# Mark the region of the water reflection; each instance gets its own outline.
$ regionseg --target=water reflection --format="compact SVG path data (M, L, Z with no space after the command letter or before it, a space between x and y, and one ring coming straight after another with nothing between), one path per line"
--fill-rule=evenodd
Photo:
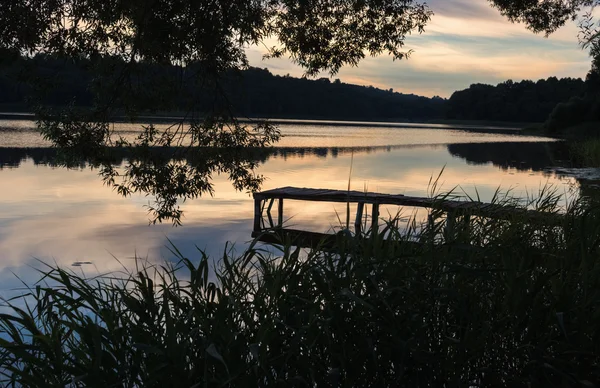
M420 144L414 145L395 145L352 147L279 147L239 151L235 152L244 158L263 163L272 157L287 159L310 157L323 158L364 154L387 152L398 150L404 150L430 148L444 148L444 145L426 146ZM62 167L62 163L58 157L59 153L56 148L42 147L2 147L0 151L0 169L7 168L16 168L30 160L36 165L55 167ZM131 155L127 149L115 149L113 156L113 162L118 165L122 165ZM153 151L167 155L173 155L173 149L157 149ZM89 164L82 158L78 168L86 168ZM192 157L189 161L193 163L201 161ZM179 154L180 158L186 154Z
M134 269L132 258L139 255L156 264L175 258L167 248L169 240L191 259L198 257L197 247L214 257L220 257L228 242L234 242L234 249L241 251L252 233L253 203L248 190L236 190L230 171L205 169L217 163L232 163L253 174L237 177L265 177L260 189L293 186L344 190L348 187L349 172L352 165L352 189L379 192L426 196L430 177L436 176L445 165L441 190L450 190L457 186L471 195L477 190L482 200L489 200L497 188L512 189L514 195L524 195L549 182L567 191L577 181L569 178L563 179L543 168L554 159L555 151L547 152L548 147L556 147L539 138L502 134L491 134L429 128L408 128L307 125L284 124L280 127L284 136L277 148L245 151L226 155L207 150L191 155L171 149L153 149L151 153L166 166L171 162L187 165L205 174L199 176L211 185L211 195L179 202L183 213L183 228L172 228L170 224L149 226L146 207L157 193L146 189L125 198L105 185L86 159L70 160L71 169L62 168L65 164L55 149L48 148L36 131L33 121L18 121L0 123L0 291L21 286L13 271L27 282L38 278L31 268L39 265L35 258L68 266L79 263L74 269L88 273L103 273L122 269L121 264ZM336 214L345 214L344 204L289 201L286 206L287 225L317 232L328 232L339 223ZM112 151L110 162L118 169L124 169L136 156L126 149ZM128 136L139 134L139 124L116 124L116 130ZM382 209L382 215L395 213L397 209ZM410 215L413 209L403 209L403 215Z
M567 142L496 142L494 143L484 143L452 144L448 145L448 151L453 155L463 159L472 164L481 164L492 163L493 165L503 169L516 169L520 171L547 171L550 167L565 166L570 166L570 158Z
M465 160L468 164L478 165L491 164L508 172L515 170L522 172L528 172L533 175L541 174L545 176L565 177L564 181L576 183L578 194L594 201L600 201L600 169L577 166L572 160L568 142L532 143L526 143L500 142L496 143L448 144L448 150L452 155Z
M233 189L227 175L212 176L214 196L194 199L182 204L184 228L172 228L170 224L149 226L147 214L143 206L150 200L141 194L125 197L117 195L98 178L97 171L87 168L65 169L56 167L55 150L46 148L30 149L12 149L0 150L0 229L0 281L4 290L20 286L12 271L29 280L38 279L27 265L37 265L33 258L53 261L66 266L79 262L92 262L75 268L87 272L107 272L121 269L121 264L111 256L132 267L131 257L138 255L156 263L174 259L167 247L169 238L188 258L197 258L196 245L216 258L222 254L227 242L234 242L238 252L250 238L253 215L253 203L250 194ZM483 151L486 157L477 158L479 145L396 146L341 148L287 148L264 150L253 155L258 171L265 176L264 189L291 186L345 190L352 164L352 189L423 196L428 194L429 177L436 176L445 165L441 190L449 190L457 186L472 194L477 190L483 200L489 200L497 188L512 189L514 195L524 195L549 182L566 191L577 182L573 179L563 179L545 171L536 160L548 144L539 143L509 154L507 149L524 145L491 145ZM345 214L344 204L290 202L286 207L287 225L319 232L327 232L338 223L336 213ZM128 156L123 153L116 162L123 163ZM501 161L500 155L508 156L509 162ZM411 209L405 209L403 214L410 214Z
M96 169L104 184L110 187L122 196L141 194L151 198L146 205L152 222L172 221L176 225L180 225L183 214L182 202L198 198L204 195L214 195L214 175L226 175L237 191L254 192L260 189L264 181L264 175L256 172L256 166L269 158L282 156L286 161L290 156L301 157L306 153L310 156L337 158L341 154L401 150L405 151L425 146L434 147L459 141L463 143L514 141L515 134L480 133L425 125L404 124L400 127L371 126L343 123L325 125L309 123L303 125L285 124L281 126L283 138L276 149L239 149L184 147L155 147L157 135L168 129L168 124L156 124L156 132L141 132L141 124L116 123L111 125L113 134L129 139L133 144L143 143L144 147L98 147L94 141L90 145L72 146L68 136L64 139L66 146L60 153L52 149L38 146L39 135L33 122L25 120L0 121L0 145L16 143L18 147L5 147L0 160L0 168L18 166L21 161L30 157L34 162L56 167L79 168L90 166ZM413 154L410 163L421 166L438 161L429 154ZM374 163L375 168L368 179L384 177L379 173L388 171L386 159ZM519 142L540 142L541 138L520 136ZM82 127L83 133L89 135L88 130ZM99 133L104 134L106 128L102 127ZM138 143L133 138L140 136ZM296 147L285 147L291 143ZM71 134L76 139L82 137Z
M355 147L370 146L444 144L496 142L537 142L550 140L538 137L520 135L514 131L495 132L495 128L487 128L462 126L458 127L440 125L405 123L396 123L392 126L385 126L368 123L361 123L349 124L345 122L312 123L296 124L280 122L278 126L283 136L277 144L278 147L307 148L330 147ZM0 147L47 147L52 145L40 136L34 121L24 120L0 120ZM115 135L121 136L132 142L142 131L143 123L114 123L111 128ZM160 123L153 123L158 132L169 128L170 124Z

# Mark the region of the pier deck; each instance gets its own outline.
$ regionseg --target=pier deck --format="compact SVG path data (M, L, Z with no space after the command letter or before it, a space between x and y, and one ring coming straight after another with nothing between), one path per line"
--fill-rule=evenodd
M253 237L256 237L270 230L283 229L284 200L315 201L345 203L357 203L357 208L355 222L355 233L359 234L362 230L362 220L365 205L371 205L371 232L377 232L379 217L379 205L393 205L434 209L446 214L447 220L447 228L451 229L456 217L481 217L504 220L518 220L522 222L533 223L545 226L559 226L562 221L562 216L558 214L548 213L511 206L473 201L463 201L447 199L419 197L396 194L387 194L368 192L322 189L289 187L285 187L254 193L255 208L254 215ZM271 213L275 201L277 201L277 223L275 223ZM317 238L314 232L309 232L313 239ZM265 209L268 223L265 222ZM324 237L332 235L320 234ZM293 231L297 234L301 231Z

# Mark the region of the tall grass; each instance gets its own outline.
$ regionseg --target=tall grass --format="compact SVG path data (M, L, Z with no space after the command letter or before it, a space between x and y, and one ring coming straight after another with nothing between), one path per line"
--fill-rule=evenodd
M573 143L571 147L572 153L579 164L589 167L600 167L600 138L595 137L586 140Z
M87 279L65 269L50 267L40 273L42 280L20 299L5 302L10 311L0 315L0 386L194 387L405 387L458 387L491 386L540 387L597 386L600 382L600 210L582 201L571 203L560 227L545 227L520 220L497 221L472 217L457 223L457 232L440 238L445 219L434 211L429 229L399 229L394 222L387 223L387 244L378 235L367 239L338 234L335 250L303 250L283 241L278 254L268 253L255 242L239 257L222 256L212 276L211 260L200 251L195 262L173 249L180 261L174 266L142 267L125 279L109 277ZM556 200L539 201L548 213L556 211Z

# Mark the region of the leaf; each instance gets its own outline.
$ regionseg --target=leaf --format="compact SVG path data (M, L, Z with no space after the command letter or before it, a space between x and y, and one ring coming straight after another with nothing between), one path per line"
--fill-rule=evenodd
M224 359L218 351L215 345L211 344L206 348L206 352L212 357L216 359L222 363L225 367L229 375L229 371Z
M558 322L559 326L565 337L565 338L569 337L567 335L567 332L564 323L564 313L562 312L557 312L556 315Z
M146 353L150 353L162 355L163 353L162 351L153 346L145 344L140 343L137 343L133 344L133 347L142 351Z
M376 309L372 305L366 302L358 297L348 289L346 288L345 288L339 293L343 296L345 296L361 305L368 308L368 309L372 310Z
M249 348L250 352L255 360L258 360L259 358L259 345L255 343L251 344L250 343Z

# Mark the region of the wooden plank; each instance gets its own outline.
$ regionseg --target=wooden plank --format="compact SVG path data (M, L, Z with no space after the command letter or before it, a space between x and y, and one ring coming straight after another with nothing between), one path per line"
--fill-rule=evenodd
M338 239L336 235L311 232L283 228L283 202L285 198L297 200L354 203L358 203L355 225L355 232L357 237L361 236L362 219L365 204L372 204L372 235L378 234L379 205L392 205L430 208L447 213L446 227L443 233L448 241L452 241L456 236L456 218L461 216L462 222L469 223L469 217L474 216L505 220L524 219L528 222L540 223L544 226L556 226L562 224L563 216L558 214L552 214L495 204L476 202L466 202L396 195L351 191L312 189L286 187L254 194L254 228L251 235L261 241L279 244L284 237L294 245L306 247L333 247ZM270 213L275 199L278 199L278 224L279 228L273 229L273 220ZM267 211L271 229L263 229L265 207ZM433 232L434 220L431 211L427 218L429 231Z
M447 212L453 211L458 215L470 215L509 220L515 217L523 217L532 222L538 222L550 225L559 225L562 219L561 215L540 212L508 206L471 201L439 200L428 198L367 192L317 189L305 188L285 187L253 194L254 198L265 199L276 198L296 200L333 202L360 202L370 204L378 203L384 205L392 205L431 208Z
M294 246L308 248L315 248L320 247L325 248L334 246L337 236L333 234L329 234L306 231L287 228L273 231L252 232L252 237L257 239L259 241L272 244L284 244L287 238Z
M333 234L320 233L286 228L272 231L258 232L253 232L251 236L259 241L270 244L285 244L288 240L293 245L298 247L315 249L316 248L328 250L335 248L340 240L340 236ZM418 248L422 246L420 242L406 241L397 241L383 240L381 243L385 246L391 244L395 244L404 245L408 248Z

